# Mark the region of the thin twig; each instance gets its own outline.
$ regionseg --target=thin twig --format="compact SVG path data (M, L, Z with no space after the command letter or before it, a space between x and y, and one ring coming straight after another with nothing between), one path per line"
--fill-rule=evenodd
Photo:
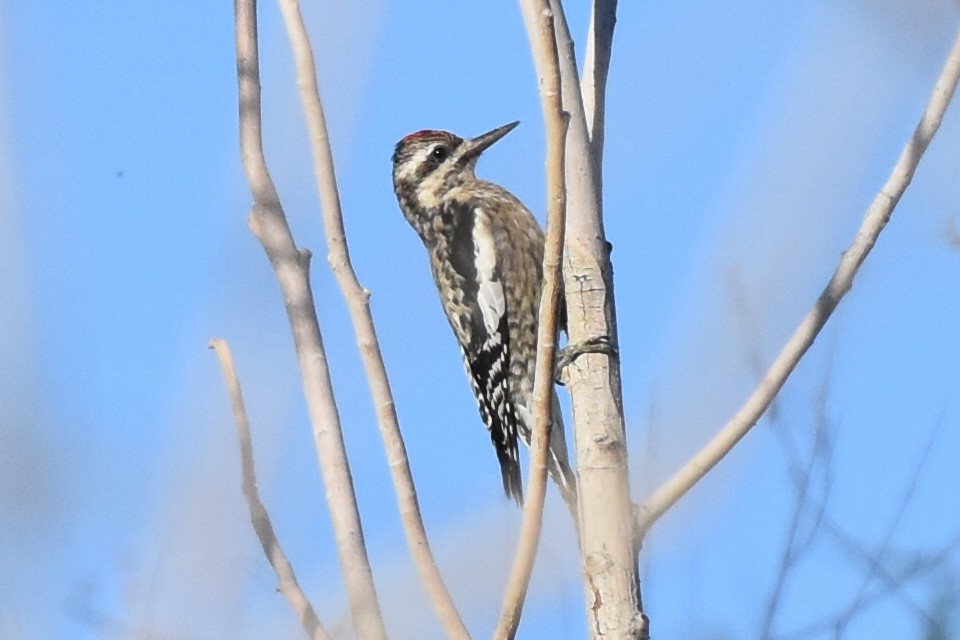
M470 637L438 569L427 538L391 390L369 306L369 292L362 287L351 264L344 226L333 157L317 80L312 47L296 0L279 0L297 67L297 81L310 137L316 182L322 206L323 220L328 249L328 260L348 306L376 413L409 549L433 607L448 637L464 640Z
M257 38L256 0L235 0L240 140L242 163L255 201L247 223L262 245L272 266L281 289L299 363L305 398L311 423L330 516L355 631L362 639L385 640L386 635L365 544L337 408L309 279L310 253L297 249L266 164L262 142L259 65Z
M935 618L903 595L904 586L937 570L941 570L960 546L960 534L956 534L932 554L917 560L895 574L882 567L877 559L870 557L863 557L871 566L878 567L878 577L883 578L884 586L876 589L865 597L861 604L861 613L890 596L898 596L917 618L929 624ZM801 640L813 637L821 637L825 632L834 628L839 616L828 616L788 634L780 636L781 640ZM857 554L865 554L858 545L852 544Z
M917 490L922 472L924 471L940 432L946 419L944 410L932 429L918 460L914 465L904 494L892 519L888 525L878 548L874 553L878 563L883 561L900 526L908 508L913 504L913 499ZM844 613L838 619L834 634L835 639L842 638L848 625L861 610L868 594L868 588L877 577L876 564L870 566L860 585L857 594Z
M833 350L826 368L816 405L817 413L812 445L807 460L801 464L797 453L789 449L789 441L784 433L784 447L791 458L790 469L794 476L795 488L794 506L780 558L774 586L767 603L761 626L760 639L765 640L769 639L792 570L811 547L814 538L820 530L823 522L828 496L823 498L818 507L810 496L815 468L818 464L829 469L831 449L827 445L830 422L827 412L833 364ZM810 509L814 509L815 514L806 542L798 543L803 514ZM785 432L785 425L778 425L781 432Z
M209 344L218 357L227 387L235 420L241 456L243 494L246 500L254 530L267 557L279 581L277 589L287 600L296 613L308 637L313 640L330 640L330 636L322 626L313 607L299 585L292 566L279 544L269 515L259 496L253 454L250 426L243 399L241 388L227 343L221 339L212 339Z
M547 0L530 0L528 10L539 12L537 38L530 44L545 65L537 70L541 86L541 103L546 129L547 220L543 268L543 288L540 301L534 395L534 428L531 441L530 476L518 546L506 589L499 623L493 637L498 640L510 640L516 635L537 550L542 523L547 473L547 458L551 433L551 415L553 408L555 351L558 331L558 312L562 282L561 264L565 231L566 197L564 185L564 150L567 127L567 116L561 105L559 67L553 19Z
M758 386L743 406L703 449L696 454L639 508L636 525L636 536L641 540L660 517L715 466L746 434L756 423L773 401L785 382L851 286L855 276L889 220L895 207L908 186L925 151L937 131L960 78L960 32L957 37L922 117L911 138L901 153L890 177L872 203L854 240L842 256L838 266L826 287L775 360Z

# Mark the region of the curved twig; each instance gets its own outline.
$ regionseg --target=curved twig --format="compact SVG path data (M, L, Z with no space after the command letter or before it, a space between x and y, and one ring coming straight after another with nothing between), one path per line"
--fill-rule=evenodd
M636 522L636 535L639 542L660 517L715 466L746 434L757 422L773 401L789 376L816 338L844 296L851 288L853 280L890 218L894 209L908 186L925 151L936 133L960 79L960 34L959 32L920 121L902 152L889 178L872 203L853 242L843 254L837 268L816 302L803 319L747 401L717 434L677 472L648 498L638 511Z
M403 526L411 554L435 611L449 637L465 640L470 637L439 571L429 545L396 412L395 405L369 306L369 292L360 285L350 260L332 154L316 74L314 58L308 35L296 0L279 0L297 67L297 82L309 132L316 180L323 211L323 221L328 249L328 260L348 306L374 404L396 494Z
M309 252L299 250L294 241L266 164L262 144L260 88L257 35L256 0L234 0L235 9L241 161L255 201L247 223L262 245L273 268L282 292L298 358L306 403L310 418L336 544L354 626L359 637L375 640L385 639L386 635L369 563L336 404L309 279Z
M537 68L541 91L541 102L547 132L546 169L548 204L543 270L544 283L540 301L534 393L534 427L531 440L530 477L518 546L505 593L501 616L493 637L498 640L512 639L517 631L536 555L542 523L546 486L547 466L554 388L554 368L558 330L558 313L562 280L561 265L565 232L566 196L564 184L564 150L568 118L561 106L560 76L553 17L546 0L520 0L526 14L536 15L535 29L527 29L534 55L539 61Z
M312 605L300 587L293 568L278 541L268 513L259 495L255 470L249 421L245 408L241 388L227 343L221 339L212 339L208 346L214 350L220 363L230 398L236 426L241 455L243 495L246 501L255 533L279 581L277 588L295 611L308 637L312 640L330 640L330 636L322 626Z

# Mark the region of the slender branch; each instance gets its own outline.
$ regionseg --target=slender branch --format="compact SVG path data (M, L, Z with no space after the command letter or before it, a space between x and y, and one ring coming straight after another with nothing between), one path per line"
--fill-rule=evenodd
M605 126L605 97L616 17L617 0L593 0L587 37L584 66L580 83L580 89L583 99L585 116L590 143L591 156L594 161L594 170L597 182L602 187L602 166Z
M293 336L328 506L355 630L359 637L374 640L386 639L386 635L364 542L362 529L335 399L309 280L309 252L297 248L291 233L276 190L268 172L262 146L260 88L257 39L256 0L234 0L235 8L241 156L254 201L248 221L249 226L262 245L273 268L281 289Z
M348 306L376 413L409 549L433 607L449 638L466 639L470 637L438 569L426 534L392 394L369 305L370 292L362 287L351 264L344 226L332 152L316 75L314 57L308 35L296 0L278 0L297 66L297 82L310 136L315 175L323 212L323 221L328 247L328 260Z
M531 49L540 61L538 65L542 109L546 126L547 219L543 269L544 280L538 319L537 359L534 386L534 429L532 434L530 463L531 471L518 547L506 589L500 620L493 637L498 640L513 639L518 627L536 555L542 523L546 487L547 463L553 406L555 357L562 278L561 267L565 231L566 197L564 182L564 150L567 127L567 116L561 105L559 67L553 19L547 0L521 0L528 12L538 14L536 38L531 38Z
M855 276L889 220L893 211L909 184L924 153L937 131L960 78L960 32L957 37L922 117L913 134L903 150L889 178L872 203L853 242L843 254L833 275L816 302L803 319L747 401L714 438L653 494L639 509L636 524L636 536L641 540L660 517L715 466L746 434L756 423L773 401L789 376L815 339L845 294L850 290Z
M314 609L299 585L292 566L281 548L268 513L259 495L255 470L249 421L245 408L241 388L227 343L221 339L212 339L208 345L216 352L228 390L235 421L241 456L243 494L246 500L254 530L267 557L279 581L277 589L287 600L296 613L308 637L312 640L330 640L330 636L322 626Z
M773 589L766 605L761 627L760 638L766 640L770 637L791 573L806 553L810 551L814 539L822 528L829 495L825 495L818 506L811 497L815 470L818 465L829 469L832 451L827 444L831 423L827 413L833 365L833 351L828 362L816 403L816 418L812 444L806 461L800 462L798 453L791 449L784 424L777 430L783 434L783 445L790 460L790 469L794 478L795 487L794 504L783 547ZM799 542L803 516L810 509L815 513L804 543Z
M909 583L931 575L940 570L960 546L960 535L956 534L932 554L927 554L911 562L895 572L889 571L880 564L879 560L866 554L859 545L851 544L855 552L847 554L851 556L858 555L871 567L875 567L884 583L869 593L861 604L861 614L888 597L897 597L914 616L926 623L932 622L935 617L904 595L904 587ZM831 615L809 624L790 633L779 636L782 640L788 639L801 640L813 637L821 637L826 632L835 629L840 616L847 615L843 612L838 615Z
M648 622L642 611L637 566L637 550L631 537L622 533L630 530L634 512L630 495L619 361L610 353L586 353L565 369L566 381L572 402L580 504L578 529L581 551L585 610L591 637L648 638ZM570 343L576 345L603 338L616 347L616 317L612 273L602 219L602 194L597 176L601 159L592 155L573 43L561 0L549 0L553 12L560 71L563 108L570 116L566 145L565 171L568 211L563 269ZM536 31L536 15L523 11L528 34ZM595 91L602 91L602 84L596 84Z

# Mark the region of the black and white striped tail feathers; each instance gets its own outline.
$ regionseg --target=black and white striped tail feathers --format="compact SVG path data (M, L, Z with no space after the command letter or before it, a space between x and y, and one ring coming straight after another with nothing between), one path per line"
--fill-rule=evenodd
M552 394L551 429L547 463L550 476L554 482L576 521L577 517L577 483L575 474L570 466L565 434L565 428L557 394L554 390ZM517 412L521 419L519 434L524 443L530 448L533 423L533 411L522 405Z
M506 335L506 316L502 318L503 331L489 337L478 352L471 356L464 352L464 359L483 422L487 428L500 465L503 487L507 496L522 504L523 500L522 475L519 461L518 438L518 418L516 408L510 396L508 375L509 371L509 357L506 345L497 337Z

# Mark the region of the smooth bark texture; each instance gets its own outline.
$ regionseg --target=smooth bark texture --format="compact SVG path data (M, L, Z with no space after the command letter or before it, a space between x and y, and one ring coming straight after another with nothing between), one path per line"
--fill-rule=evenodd
M316 75L314 56L297 0L279 0L297 68L297 82L308 128L328 250L328 261L347 303L375 409L397 499L402 523L410 552L433 607L448 637L463 640L470 637L438 569L427 538L390 387L369 305L370 292L361 286L351 263L346 238L332 152Z
M690 489L717 465L757 422L774 400L787 379L814 341L843 297L851 288L853 280L890 218L894 209L908 186L923 155L938 129L960 79L960 32L957 37L922 117L912 136L901 153L891 175L872 203L853 242L843 254L833 275L816 302L803 319L747 401L713 439L653 494L638 510L635 534L640 542L654 523Z
M580 497L580 536L586 612L591 638L645 638L648 624L641 611L636 556L632 535L633 507L630 496L618 358L605 353L586 353L573 362L565 371L567 387L571 393ZM571 37L560 0L551 0L560 64L563 108L570 116L566 145L565 179L568 209L565 249L564 278L570 343L574 345L604 337L616 345L616 322L612 283L612 272L602 223L601 196L597 173L600 159L593 156ZM522 3L529 40L536 42L537 16ZM594 99L594 137L602 126L602 99ZM538 77L542 79L547 71L544 61L534 56ZM603 65L604 60L595 55L596 65ZM593 86L601 91L602 82Z
M256 10L256 0L235 0L235 10L241 159L255 201L247 222L266 252L280 286L293 337L331 520L354 627L358 637L374 640L386 639L386 635L365 547L361 524L324 348L309 280L310 253L298 249L293 239L263 154Z

